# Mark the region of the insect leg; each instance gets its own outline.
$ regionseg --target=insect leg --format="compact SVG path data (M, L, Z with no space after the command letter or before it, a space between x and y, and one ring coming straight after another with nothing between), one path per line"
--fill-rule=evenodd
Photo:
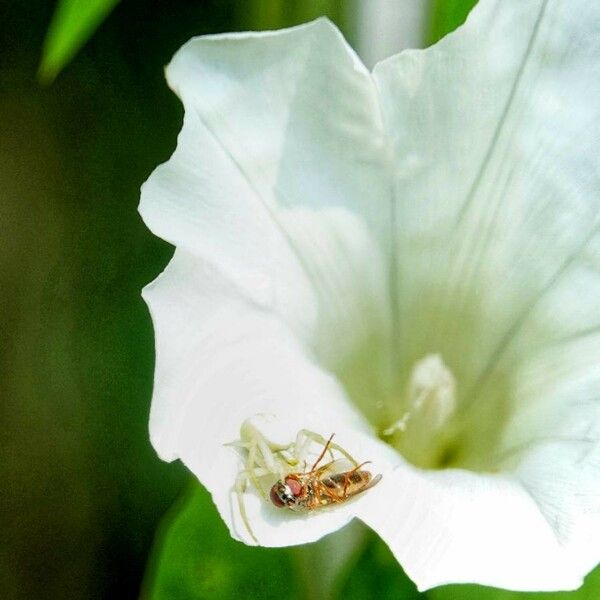
M358 462L345 450L340 446L334 442L332 442L330 437L329 446L329 450L335 450L341 454L354 465L358 465ZM323 445L327 444L327 440L322 436L316 433L309 430L304 429L299 432L308 438L318 443Z
M351 476L357 471L365 465L370 463L372 461L366 461L358 465L351 470L344 474L344 483L343 494L344 498L347 498L347 491L350 481Z
M311 468L310 472L314 472L314 471L323 458L329 447L335 434L331 434L330 438L329 438L325 444L321 453Z
M328 483L323 479L317 487L320 493L320 497L323 493L329 500L333 504L342 502L347 499L346 493L340 494L338 486L335 482Z
M315 470L309 472L309 473L313 474L318 477L319 477L328 470L335 464L340 461L334 460L333 460Z

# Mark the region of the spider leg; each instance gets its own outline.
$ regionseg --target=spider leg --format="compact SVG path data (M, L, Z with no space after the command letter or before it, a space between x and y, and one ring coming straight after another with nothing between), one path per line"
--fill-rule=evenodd
M342 455L354 465L358 465L358 461L355 460L347 451L337 444L330 439L329 444L327 440L321 435L316 433L309 430L303 429L300 433L309 439L315 442L324 446L328 445L328 450L335 450Z
M246 465L251 465L255 463L262 467L266 467L272 474L281 474L285 472L285 468L291 466L295 466L298 461L293 456L289 456L294 446L294 443L280 444L273 442L268 439L254 426L250 420L246 420L242 425L240 434L242 439L241 445L248 452ZM253 446L255 449L250 457L250 450Z
M250 525L247 515L243 498L248 476L246 472L242 472L237 476L235 484L235 490L237 498L240 515L243 522L247 530L254 542L258 545L259 543Z
M263 498L267 497L265 492L259 482L257 472L256 474L257 459L256 455L257 449L256 443L251 445L251 446L248 452L248 459L247 457L245 472L249 477L255 487L257 491Z
M270 446L262 435L258 435L256 438L256 444L266 468L273 472L277 470L274 458L273 459L274 453Z
M296 436L295 442L292 444L293 448L293 456L296 465L302 462L306 464L305 458L307 453L309 444L310 444L311 440L303 434L303 430L300 430ZM304 471L306 471L306 467L304 467Z

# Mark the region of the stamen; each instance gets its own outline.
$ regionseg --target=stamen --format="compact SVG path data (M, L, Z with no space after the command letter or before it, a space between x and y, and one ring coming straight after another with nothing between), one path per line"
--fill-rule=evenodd
M403 432L406 430L408 422L411 416L411 412L405 412L401 418L396 421L382 432L383 436L390 437L399 432Z
M433 441L436 433L450 420L456 409L456 382L452 373L446 365L439 354L429 354L415 364L408 382L405 404L406 409L404 413L399 419L383 430L382 435L387 438L394 438L395 442L389 441L398 447L402 447L412 455L416 453L419 455L431 453L436 445Z
M426 420L431 429L438 429L447 422L454 412L456 407L455 391L456 385L454 377L439 354L432 354L426 356L415 364L411 376L408 393L409 405L408 415L411 416L418 413Z

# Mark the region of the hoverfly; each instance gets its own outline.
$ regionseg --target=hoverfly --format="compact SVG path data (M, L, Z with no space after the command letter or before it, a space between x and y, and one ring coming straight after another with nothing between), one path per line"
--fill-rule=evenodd
M250 482L262 497L277 507L285 507L296 512L310 513L317 509L342 503L376 485L381 480L381 475L372 476L370 472L361 468L367 463L359 464L345 449L333 442L333 435L327 440L317 433L304 429L299 431L294 441L284 445L275 443L266 438L255 425L253 418L245 420L240 429L240 439L227 445L236 448L245 460L245 465L236 478L234 489L237 499L240 515L245 527L254 541L259 543L250 525L243 497L247 486ZM308 471L305 458L313 442L322 445L321 453ZM274 476L277 480L267 493L261 483L269 478L273 481ZM318 466L329 452L330 460L324 465ZM304 471L297 470L304 463ZM334 452L343 458L335 458Z
M319 508L341 503L375 486L383 477L379 474L374 476L368 471L361 468L370 461L364 462L349 470L333 472L335 467L340 461L333 460L320 467L317 467L324 457L333 439L333 433L327 442L318 458L309 471L301 473L290 473L275 483L270 490L270 499L275 506L299 512L309 512Z

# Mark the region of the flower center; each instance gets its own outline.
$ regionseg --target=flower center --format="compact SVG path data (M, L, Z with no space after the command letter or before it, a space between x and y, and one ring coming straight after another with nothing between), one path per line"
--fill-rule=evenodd
M456 382L454 376L439 354L430 354L420 360L414 365L407 385L405 403L406 409L400 418L380 431L380 436L396 448L409 460L418 466L426 468L440 468L451 465L455 461L456 445L452 432L455 426L453 420L456 414Z
M453 467L459 467L477 471L490 471L497 470L500 458L499 443L505 420L487 410L481 411L481 406L468 407L459 405L456 379L440 354L429 354L415 363L409 377L401 404L404 408L402 415L387 426L378 428L380 437L393 446L410 462L420 467L437 469ZM492 409L499 405L492 405Z
M406 325L402 328L400 353L391 360L390 344L385 332L375 326L358 347L333 368L351 398L375 428L381 438L394 447L407 460L416 466L427 469L461 468L482 472L496 471L504 467L505 451L503 444L507 427L515 415L515 365L518 361L518 355L511 355L501 362L494 360L493 351L496 343L488 338L497 333L496 324L487 312L473 307L440 312L438 305L428 307L427 298L440 297L433 293L420 295L414 306L407 308Z
M406 446L411 449L413 454L428 438L442 430L454 414L456 407L455 389L456 384L453 376L440 355L432 354L427 356L416 363L412 371L408 386L406 404L407 408L403 415L388 427L381 432L382 437L393 445L401 447ZM420 453L425 452L426 448L421 448Z

